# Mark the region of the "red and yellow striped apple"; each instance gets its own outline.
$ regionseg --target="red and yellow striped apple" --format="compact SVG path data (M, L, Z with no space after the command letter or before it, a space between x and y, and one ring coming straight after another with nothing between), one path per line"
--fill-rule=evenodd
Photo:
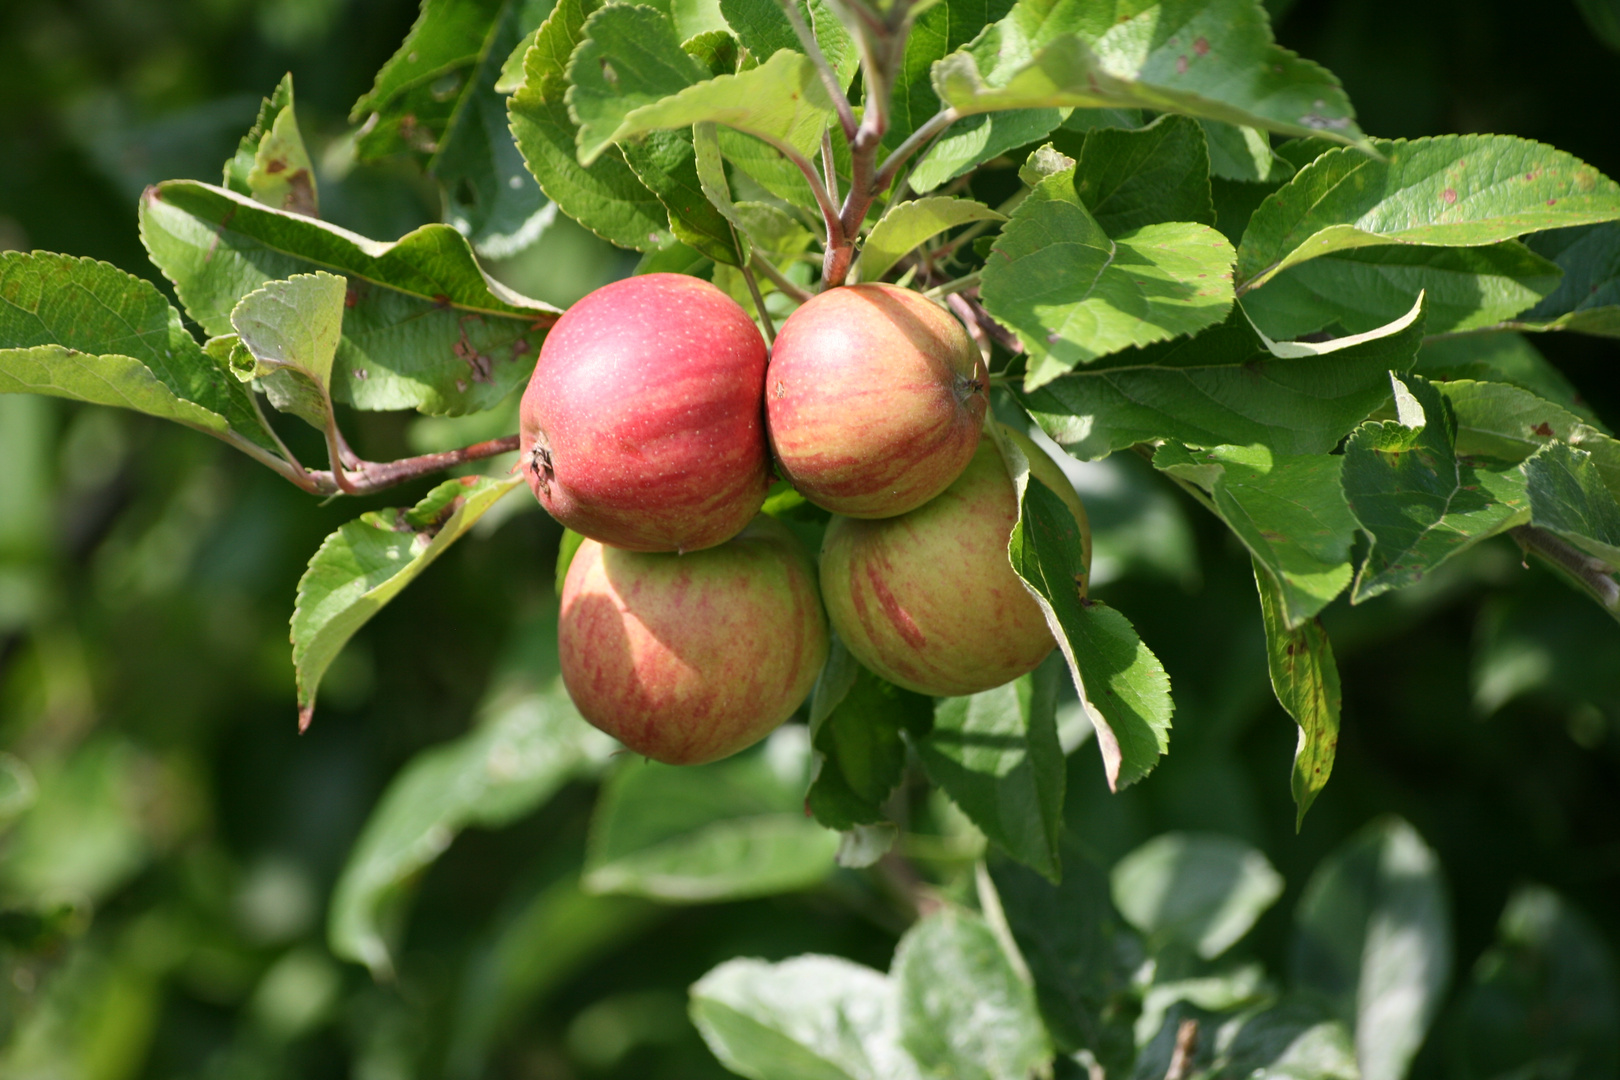
M766 382L766 416L771 445L782 474L812 503L849 517L880 518L903 513L928 501L951 484L972 459L988 404L988 378L982 358L964 329L949 312L916 292L884 283L834 288L813 297L785 321L773 347Z
M659 273L630 278L599 288L569 308L548 333L521 405L521 464L537 499L560 523L592 539L635 551L692 551L720 544L738 533L760 509L770 479L761 410L767 348L757 328L740 306L710 283L689 276Z
M788 718L809 694L828 652L828 633L811 557L785 525L761 514L725 544L686 554L630 552L587 540L580 544L566 575L560 606L559 652L564 683L581 714L594 725L647 757L672 764L696 764L721 759L758 741Z
M962 696L997 687L1034 669L1056 645L1040 608L1011 568L1006 549L1019 513L1015 487L996 444L986 435L963 473L937 498L906 514L877 521L835 516L825 534L820 563L821 586L830 621L851 653L871 670L899 686L932 696ZM1089 566L1089 532L1082 504L1059 467L1021 433L1001 429L1029 458L1032 483L1043 483L1063 499L1079 524Z

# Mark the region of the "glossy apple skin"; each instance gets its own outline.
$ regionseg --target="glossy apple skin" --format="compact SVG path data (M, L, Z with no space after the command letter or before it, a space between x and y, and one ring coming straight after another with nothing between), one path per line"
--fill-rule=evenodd
M821 587L831 623L851 653L871 670L899 686L933 696L964 696L997 687L1036 668L1056 644L1040 608L1011 568L1006 548L1018 514L1015 487L992 440L985 437L963 474L937 498L905 515L879 521L834 516L826 532L820 559ZM1058 466L1022 434L1002 429L1031 461L1031 482L1043 482L1063 499L1077 519L1089 553L1089 532L1080 500Z
M587 540L581 544L566 575L560 607L559 652L564 683L581 714L594 725L645 756L671 764L698 764L723 758L754 744L786 720L807 697L828 654L828 632L811 557L782 523L761 514L724 545L685 554L628 552Z
M769 482L769 461L760 406L767 355L762 336L742 308L710 283L679 274L648 274L605 285L573 305L549 331L521 405L521 466L540 503L562 524L592 539L635 551L693 551L719 544L738 533L759 511Z
M918 507L951 485L974 455L988 402L988 379L983 359L962 326L949 312L913 291L886 284L865 284L831 289L813 297L785 320L774 345L765 383L768 434L781 473L810 501L835 513L864 518L890 517Z

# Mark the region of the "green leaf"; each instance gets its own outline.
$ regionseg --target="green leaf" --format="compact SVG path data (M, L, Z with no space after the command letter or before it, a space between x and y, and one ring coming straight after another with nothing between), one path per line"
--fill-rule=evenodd
M1295 987L1320 995L1355 1033L1356 1054L1364 1080L1401 1080L1439 1008L1452 967L1451 927L1437 858L1411 826L1399 818L1384 818L1366 827L1322 861L1307 884L1296 911L1291 966Z
M351 109L351 122L365 121L355 148L363 161L407 153L418 161L443 190L447 221L468 236L479 254L493 259L509 256L537 241L554 213L546 208L546 198L526 170L507 130L505 91L499 88L505 64L534 27L523 24L530 5L514 0L424 0L419 17L397 51L378 73L374 87Z
M408 886L443 853L459 830L470 825L496 827L526 815L574 778L592 775L605 764L618 745L585 722L570 703L557 669L555 611L549 609L521 631L487 693L475 729L457 739L420 752L393 778L369 817L335 887L328 922L329 944L336 955L366 964L380 978L392 971L388 938L397 930Z
M319 272L269 283L244 297L232 311L231 322L253 363L238 377L256 379L276 409L299 416L318 430L325 431L333 415L328 389L333 361L342 332L346 281L340 276Z
M994 844L1055 882L1062 876L1058 848L1065 784L1064 758L1055 725L1056 703L1062 674L1054 656L1033 673L1003 686L968 697L944 698L935 705L932 731L914 742L926 773Z
M720 146L717 127L713 122L699 122L691 128L695 171L701 193L711 207L721 215L730 226L727 233L731 247L726 260L740 266L746 265L751 256L751 219L744 214L733 201ZM785 218L786 213L775 211Z
M1524 478L1515 470L1494 470L1459 460L1455 452L1456 422L1452 407L1436 386L1418 376L1392 377L1397 420L1362 424L1344 448L1343 488L1352 513L1373 543L1358 573L1352 597L1354 602L1415 583L1441 563L1476 543L1530 518Z
M589 166L609 145L656 129L686 127L706 120L720 123L803 154L817 146L833 108L813 63L804 54L783 50L760 66L738 74L708 78L708 71L682 50L671 19L660 11L638 5L612 4L591 15L568 69L572 85L566 95L569 112L579 126L577 141L580 164Z
M1172 709L1168 675L1125 617L1103 603L1086 599L1087 568L1076 521L1061 499L1042 484L1029 482L1028 464L1015 446L1002 444L1019 496L1020 515L1010 537L1008 551L1012 567L1040 604L1095 729L1109 784L1116 791L1145 776L1167 750Z
M1260 851L1236 838L1207 833L1172 832L1159 835L1128 854L1115 865L1110 875L1112 897L1121 914L1144 935L1153 949L1175 946L1193 951L1206 960L1214 960L1242 938L1283 892L1283 880Z
M1243 298L1244 308L1260 329L1275 340L1299 337L1336 324L1354 334L1391 322L1407 309L1420 293L1428 298L1426 331L1431 335L1478 329L1496 325L1537 304L1559 285L1560 269L1514 240L1480 247L1457 248L1386 245L1346 249L1294 266Z
M666 210L660 200L633 174L617 147L606 151L589 166L581 166L576 156L577 128L565 104L569 58L582 37L586 18L601 7L600 0L561 0L541 27L524 61L525 80L508 101L508 113L515 144L543 191L562 211L609 242L638 251L652 251L672 242Z
M203 349L183 326L179 314L151 283L98 261L46 253L0 252L0 393L34 393L132 409L213 434L263 459L280 458L279 445L264 424L250 390L230 374L228 367Z
M1483 246L1541 230L1620 219L1620 185L1568 154L1531 141L1508 136L1450 135L1416 140L1375 141L1381 160L1351 149L1330 150L1305 167L1255 212L1238 253L1237 282L1241 290L1255 289L1289 266L1350 248L1392 243L1434 246Z
M1538 451L1521 465L1528 495L1530 523L1553 532L1620 571L1620 503L1589 452L1553 442Z
M1620 989L1613 954L1599 929L1557 893L1541 885L1520 886L1509 898L1496 930L1496 942L1478 959L1462 1003L1459 1027L1454 1045L1462 1076L1470 1080L1516 1076L1609 1076L1620 1070Z
M1211 120L1200 120L1206 138L1212 177L1248 183L1280 184L1296 171L1291 164L1272 150L1268 133L1252 127L1234 125Z
M652 132L621 147L625 159L637 176L663 203L668 211L670 227L677 239L709 258L732 265L741 265L744 259L730 221L712 201L701 181L692 130Z
M901 938L891 970L899 1000L899 1023L902 1043L926 1073L961 1080L1023 1080L1049 1060L1051 1053L1030 986L1018 975L989 926L977 915L948 906L920 920Z
M1050 134L1063 120L1066 110L1050 109L1030 109L1005 111L964 117L947 129L917 161L906 183L918 192L930 191L951 180L1002 154L1038 141Z
M1248 548L1256 564L1277 583L1287 628L1297 626L1321 610L1349 584L1352 574L1349 555L1357 524L1348 507L1341 485L1342 455L1274 455L1264 444L1247 447L1224 446L1194 452L1168 441L1156 452L1153 463L1160 471L1197 486L1208 494L1214 511Z
M982 297L988 311L1017 334L1029 355L1025 387L1030 391L1078 366L1121 350L1196 332L1227 317L1233 298L1229 276L1233 252L1225 238L1207 226L1191 223L1154 223L1111 239L1085 207L1075 189L1076 174L1072 167L1041 180L1015 212L997 239L983 272Z
M894 204L872 229L863 245L858 268L861 280L877 281L903 257L930 239L953 228L978 221L1005 221L1004 215L974 200L940 196L911 200Z
M832 871L839 837L806 818L803 801L812 763L806 729L791 725L779 730L757 748L715 764L683 767L628 760L609 778L596 811L584 881L589 892L637 895L677 903L712 902L801 890L817 884Z
M963 47L982 31L985 26L1004 17L1011 8L1013 0L939 0L913 9L913 20L897 69L892 76L889 128L884 137L884 146L891 151L941 110L942 104L931 82L931 70L935 62Z
M1110 1073L1126 1075L1135 1051L1133 1026L1141 1006L1134 978L1145 957L1141 942L1112 905L1107 874L1070 839L1063 846L1063 882L1054 885L1026 868L1001 858L990 861L989 869L1006 923L1030 971L1042 1018L1055 1043L1066 1053L1088 1049Z
M368 512L329 535L314 555L300 580L292 623L293 657L297 677L301 730L311 721L319 682L330 663L352 635L468 529L503 496L523 483L521 479L470 476L441 483L412 508Z
M272 207L313 217L319 217L318 200L314 169L301 137L294 112L293 80L290 73L283 77L273 94L262 103L255 125L242 140L236 153L224 168L224 186Z
M1213 226L1215 219L1209 184L1210 158L1199 123L1182 116L1165 115L1137 131L1105 128L1088 133L1078 158L1074 181L1075 190L1101 228L1111 237L1118 237L1145 226L1173 222L1196 222Z
M964 49L936 62L931 76L939 97L962 113L1039 107L1148 108L1304 136L1324 134L1344 143L1360 139L1349 102L1335 78L1324 69L1275 45L1263 11L1255 0L1168 0L1133 4L1118 11L1114 5L1066 5L1054 0L1022 0Z
M1588 452L1611 490L1620 491L1620 441L1584 422L1579 416L1516 386L1500 383L1459 380L1444 384L1442 390L1457 417L1457 454L1490 459L1494 462L1518 464L1555 439Z
M1568 330L1611 337L1620 337L1620 223L1553 230L1530 238L1527 242L1533 251L1550 259L1563 271L1563 280L1542 302L1515 321L1515 325L1534 330Z
M528 378L544 332L559 315L555 308L517 294L484 275L464 237L448 225L424 225L393 244L376 242L324 223L267 208L237 193L191 181L169 181L148 189L140 204L141 236L154 262L173 283L187 311L210 335L231 334L230 313L241 297L268 282L318 270L344 274L349 279L343 334L332 373L331 396L363 410L415 409L432 414L458 414L492 407Z
M1256 558L1255 573L1265 629L1269 677L1276 698L1300 728L1292 766L1291 791L1297 807L1296 831L1301 827L1304 816L1331 775L1338 739L1341 703L1341 684L1329 637L1317 617L1290 626L1284 593L1271 573Z
M783 49L803 53L803 48L779 0L720 0L720 11L742 45L761 63ZM800 16L811 29L824 56L838 77L841 86L847 90L859 66L859 57L852 37L825 0L796 0Z
M709 972L691 988L691 1018L713 1053L729 1070L753 1080L920 1080L922 1072L898 1043L898 1007L890 979L879 972L837 957L806 955L773 964L754 959L732 959Z
M1109 357L1021 396L1024 403L1046 432L1078 458L1098 458L1141 441L1168 438L1193 446L1266 445L1276 454L1323 454L1334 448L1343 436L1389 397L1389 370L1407 370L1423 336L1422 302L1403 318L1375 332L1318 344L1271 342L1253 328L1241 311L1235 311L1225 324L1185 341L1162 344Z
M1424 343L1411 370L1415 374L1446 385L1441 389L1461 408L1453 391L1455 384L1462 381L1507 384L1552 403L1579 420L1593 425L1595 419L1570 382L1524 335L1513 333L1494 333L1430 339ZM1459 411L1459 446L1468 426Z
M851 830L860 825L876 825L886 820L881 807L903 777L907 753L902 731L923 735L931 724L933 705L928 698L894 686L860 666L840 643L835 644L812 702L811 737L817 762L805 802L817 821L831 829ZM849 681L835 703L824 703L829 680Z
M652 129L626 127L626 116L641 106L654 104L710 77L706 68L681 48L681 39L668 12L644 5L618 3L599 8L585 23L582 39L569 64L568 75L571 85L566 97L570 113L579 127L577 141L580 163L587 166L609 144Z

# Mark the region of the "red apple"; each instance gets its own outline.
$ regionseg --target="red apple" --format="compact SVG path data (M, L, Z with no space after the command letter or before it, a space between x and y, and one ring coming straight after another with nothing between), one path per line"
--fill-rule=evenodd
M964 329L948 311L915 292L885 283L834 288L810 299L786 320L777 336L767 374L766 409L769 438L782 474L811 502L845 516L872 518L892 517L921 505L951 485L973 456L987 406L988 377L982 358Z
M935 499L904 515L877 521L834 517L825 534L820 563L822 593L831 622L851 653L871 670L899 686L932 696L962 696L994 688L1033 670L1056 645L1039 606L1011 568L1006 548L1018 515L1015 486L993 441L985 436L963 474ZM1022 434L1002 429L1030 460L1031 482L1044 483L1067 503L1080 528L1089 561L1089 532L1081 502L1058 466Z
M759 510L770 479L760 406L766 361L765 341L745 311L715 286L690 276L660 273L629 278L599 288L571 307L549 331L521 405L521 463L540 503L561 523L592 539L636 551L693 551L719 544L737 534Z
M724 545L685 554L629 552L588 540L582 542L567 572L560 605L559 652L564 683L583 717L640 754L671 764L698 764L726 757L760 740L789 717L808 695L827 656L828 635L812 560L794 535L782 524L762 514Z

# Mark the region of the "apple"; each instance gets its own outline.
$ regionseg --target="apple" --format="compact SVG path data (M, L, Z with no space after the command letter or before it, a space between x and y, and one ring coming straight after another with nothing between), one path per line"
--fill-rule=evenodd
M757 742L788 718L807 697L827 657L829 638L812 559L791 531L778 521L761 514L729 541L709 549L681 554L629 552L586 539L567 570L560 604L559 651L563 680L578 709L589 722L641 754L669 764L698 764L723 758Z
M625 279L597 289L569 308L547 334L521 405L520 462L534 494L553 517L578 533L613 546L639 551L692 551L717 545L737 534L760 509L768 486L770 466L760 406L767 355L761 334L741 307L714 285L688 275L657 273Z
M947 310L913 291L885 283L838 287L816 295L790 315L777 335L767 373L766 412L769 438L782 475L813 504L849 517L884 518L909 511L941 493L959 476L975 452L989 397L985 363L965 330Z
M1015 487L995 442L986 435L963 473L938 497L907 514L877 521L835 516L826 531L820 559L821 590L833 626L851 653L871 670L899 686L932 696L963 696L995 688L1036 668L1056 644L1040 607L1011 568L1006 548L1019 513ZM1001 428L1030 461L1031 481L1045 484L1065 501L1078 524L1089 566L1089 531L1082 505L1060 468L1021 433Z

